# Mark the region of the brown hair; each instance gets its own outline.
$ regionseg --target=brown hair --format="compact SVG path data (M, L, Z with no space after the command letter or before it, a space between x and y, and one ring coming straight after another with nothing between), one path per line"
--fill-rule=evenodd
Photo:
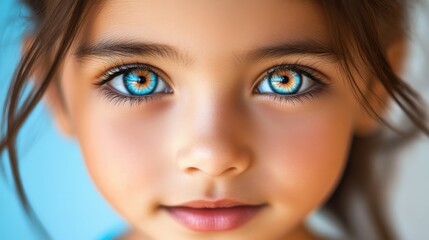
M77 0L73 1L37 0L24 0L23 2L29 7L33 14L31 19L34 23L35 27L32 36L32 41L22 57L20 61L7 95L3 111L2 128L6 128L6 133L2 138L0 144L0 153L7 150L9 158L12 175L17 194L26 214L34 224L35 228L44 237L50 239L49 234L44 228L33 211L25 193L21 179L16 146L16 139L19 131L25 121L42 98L49 85L53 80L66 54L75 38L85 19L85 16L89 9L92 1ZM46 56L52 56L47 64L50 66L45 72L45 76L39 83L34 85L31 92L24 99L21 104L21 99L24 94L24 89L28 86L30 77L34 70L36 64L46 60ZM52 46L58 46L54 51Z
M387 60L387 50L392 44L405 36L407 1L403 0L363 0L359 1L341 0L325 0L317 1L325 10L331 33L331 37L337 52L340 53L344 73L352 87L356 96L370 115L387 125L389 125L374 109L368 101L368 95L360 88L352 76L352 72L363 68L379 81L390 97L405 113L418 129L429 135L429 129L425 124L425 115L420 103L419 95L394 73ZM24 0L33 13L34 31L32 35L32 41L22 57L8 93L4 109L3 121L6 131L0 142L0 153L7 150L17 193L25 210L34 221L38 223L25 194L21 181L18 160L16 152L16 140L19 130L34 108L40 101L49 85L55 81L55 76L61 66L63 60L84 22L89 9L95 5L97 1L76 0L72 1L46 0ZM353 161L352 157L349 162L343 179L335 192L325 206L332 210L344 225L346 229L353 229L352 220L345 210L352 190L363 193L368 200L369 210L372 214L374 229L378 230L377 239L392 239L377 208L369 197L372 196L370 181L363 177L370 167L369 161ZM36 64L43 60L48 67L43 78L33 88L30 94L20 104L24 89L27 85ZM356 146L360 144L354 144L350 153L353 157ZM46 61L46 55L51 57ZM356 139L354 143L362 140Z
M375 184L384 177L388 178L391 171L382 172L375 172L373 154L382 141L384 145L394 145L395 141L403 143L410 139L420 130L429 136L429 128L425 125L426 115L420 97L411 87L396 75L387 60L387 51L394 44L405 39L407 34L407 27L408 11L412 1L400 0L365 0L359 1L338 0L334 1L323 1L322 5L324 8L331 27L331 36L337 51L342 54L343 72L348 79L357 98L365 108L369 114L390 128L396 131L391 125L376 112L370 102L371 96L359 88L351 73L361 67L371 74L380 83L387 92L389 96L404 112L415 126L396 136L401 140L389 139L390 143L376 135L365 137L355 137L350 151L347 165L340 183L325 205L327 209L331 211L350 235L357 239L395 239L394 233L388 225L383 210L380 191L380 187L385 187L384 183ZM364 232L361 228L362 224L357 223L356 214L356 207L365 212L359 221L367 221ZM383 166L395 164L392 162L386 162ZM367 85L374 84L368 80ZM364 79L363 75L359 75Z

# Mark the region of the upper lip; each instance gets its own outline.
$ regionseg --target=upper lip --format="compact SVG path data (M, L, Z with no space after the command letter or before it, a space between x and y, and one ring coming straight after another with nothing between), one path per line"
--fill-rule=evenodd
M247 204L239 201L227 199L222 199L220 200L198 200L186 202L178 205L168 207L179 207L200 208L229 208L241 206L247 206L251 207L252 206L257 207L255 206L260 206L263 204Z

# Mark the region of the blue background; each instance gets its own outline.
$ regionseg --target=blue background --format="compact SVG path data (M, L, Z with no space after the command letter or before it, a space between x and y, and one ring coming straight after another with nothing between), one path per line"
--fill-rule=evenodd
M122 221L104 201L92 184L86 172L77 144L73 140L63 138L57 131L44 105L40 104L25 125L19 137L19 156L22 161L20 163L24 185L30 200L36 212L54 239L97 239L112 228L123 225ZM1 113L3 110L3 104L14 69L19 60L21 36L29 26L25 17L25 9L15 0L0 0L0 95ZM18 202L9 173L7 178L0 178L0 239L37 239L24 214ZM8 170L7 157L3 152L0 163Z

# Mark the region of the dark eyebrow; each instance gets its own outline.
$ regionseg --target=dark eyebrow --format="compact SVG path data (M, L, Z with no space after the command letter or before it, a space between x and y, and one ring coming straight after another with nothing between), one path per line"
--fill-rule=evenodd
M79 60L91 58L99 58L124 57L142 56L159 57L169 58L180 61L185 63L189 63L190 59L181 54L174 48L170 46L162 44L129 41L117 40L107 40L98 42L84 45L80 45L76 50L74 54Z
M320 57L336 60L339 58L339 54L335 50L329 46L320 42L312 40L306 41L300 41L282 44L259 48L251 51L247 57L250 59L257 61L266 58L272 58L285 56L290 55L316 55Z
M79 59L77 60L90 59L94 58L99 59L117 57L147 56L152 57L170 58L174 60L179 61L187 65L191 62L190 58L181 53L173 47L163 44L129 41L110 39L93 43L80 45L73 54ZM335 50L327 45L317 41L312 40L300 41L269 46L252 50L244 56L238 58L246 61L250 60L257 61L266 58L272 58L281 57L289 55L317 55L324 58L328 58L332 60L337 60L339 55Z

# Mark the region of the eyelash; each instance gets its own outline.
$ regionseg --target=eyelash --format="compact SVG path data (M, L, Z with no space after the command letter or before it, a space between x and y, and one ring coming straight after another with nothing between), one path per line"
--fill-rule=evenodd
M151 71L159 76L161 74L155 68L145 64L136 63L134 64L124 64L111 68L102 74L100 77L101 80L94 85L98 86L106 99L111 102L115 105L127 104L132 107L140 104L156 100L162 97L162 94L152 94L141 96L137 96L125 95L111 89L111 87L106 87L105 85L116 77L126 73L132 70L136 70L137 69Z
M316 86L308 90L303 93L291 95L283 95L274 93L272 94L263 94L259 93L260 96L266 97L275 102L290 104L296 104L301 103L307 100L313 100L326 90L329 85L322 74L313 68L296 63L292 64L284 63L286 64L279 64L265 71L263 77L258 80L253 88L254 93L258 94L256 87L259 84L264 80L267 75L280 69L283 70L290 70L307 77L312 81L314 81ZM126 73L132 70L139 69L150 71L160 76L160 73L154 68L145 64L136 63L134 64L124 64L111 68L105 72L99 77L100 81L96 82L94 85L98 86L106 99L116 105L127 104L132 107L138 105L162 98L164 94L152 94L141 96L126 95L118 92L105 85L116 77Z
M308 90L303 93L290 95L272 94L261 94L262 97L268 98L273 101L282 104L291 104L293 105L305 102L307 100L313 100L326 91L329 86L329 84L325 76L318 71L311 67L303 65L297 62L291 64L289 63L279 64L265 71L263 77L258 80L256 86L260 84L263 79L269 74L278 70L290 70L309 78L310 80L315 82L315 86ZM258 93L255 86L253 88L255 93Z
M111 102L116 106L123 104L127 104L132 107L132 106L136 106L141 104L142 103L149 102L157 99L162 96L159 95L159 94L144 96L137 97L133 97L121 94L118 93L107 88L102 88L102 91L107 100Z

